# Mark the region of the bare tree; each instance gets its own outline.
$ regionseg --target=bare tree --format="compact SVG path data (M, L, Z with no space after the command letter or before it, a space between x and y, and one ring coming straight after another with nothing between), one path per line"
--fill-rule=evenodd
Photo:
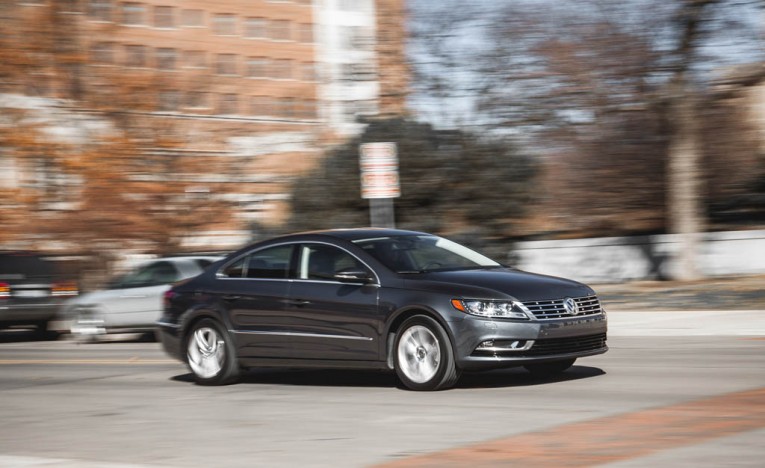
M705 101L713 70L739 62L763 60L759 23L749 20L762 2L738 0L634 0L623 2L592 0L574 2L518 1L505 3L459 2L459 9L451 2L428 3L413 8L417 47L412 48L421 102L448 102L444 108L471 110L470 122L487 132L513 136L543 161L539 186L544 187L541 206L531 212L543 213L528 232L562 236L611 235L668 232L682 233L686 241L677 275L686 280L696 276L691 259L695 239L704 229L705 172L699 167L702 152L697 138L700 112L698 102ZM444 121L457 124L459 120L446 117Z

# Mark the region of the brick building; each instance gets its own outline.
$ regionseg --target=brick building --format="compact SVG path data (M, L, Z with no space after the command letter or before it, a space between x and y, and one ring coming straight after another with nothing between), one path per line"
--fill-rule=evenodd
M88 94L89 102L117 108L122 100L130 99L130 110L156 122L171 121L182 141L172 149L180 155L229 158L237 165L236 177L228 177L225 197L237 204L237 220L217 233L222 243L236 244L245 236L250 221L275 225L286 219L291 180L313 167L325 148L355 134L364 127L357 121L360 116L400 114L405 110L407 75L404 55L403 0L149 0L133 1L103 0L70 0L54 2L57 16L52 33L58 48L81 58L69 64L51 64L51 70L39 70L11 91L63 101L75 95ZM33 22L50 0L23 0L14 2L15 13L2 19ZM199 182L219 180L214 173L200 176ZM127 91L121 82L144 83Z

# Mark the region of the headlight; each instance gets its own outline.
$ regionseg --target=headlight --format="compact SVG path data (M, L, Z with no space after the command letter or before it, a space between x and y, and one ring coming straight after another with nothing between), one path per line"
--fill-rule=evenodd
M464 299L453 299L451 302L456 309L466 313L478 316L496 318L507 318L525 320L530 320L531 315L527 308L521 303L516 301L500 301L486 300Z

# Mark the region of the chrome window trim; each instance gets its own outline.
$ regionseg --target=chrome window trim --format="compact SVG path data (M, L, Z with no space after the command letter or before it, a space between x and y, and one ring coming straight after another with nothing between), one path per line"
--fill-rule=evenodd
M339 335L323 334L317 334L294 332L273 332L269 331L229 330L229 332L236 334L266 335L281 336L307 337L320 338L341 339L365 341L374 341L374 338L370 337L360 337Z
M299 258L303 256L302 247L306 245L313 244L327 245L342 250L365 266L373 275L375 280L374 284L380 287L380 280L375 270L366 262L345 248L328 242L318 241L302 241L299 242L301 249L299 252ZM327 281L317 280L313 280L306 278L293 278L297 281L307 282L308 281L320 283L334 283L346 285L349 284L357 284L352 282L344 282L328 280ZM373 283L363 283L366 284L371 284ZM362 284L360 281L358 284Z
M252 254L268 249L287 245L292 246L300 243L295 241L289 241L291 242L286 242L274 244L251 250L244 253L223 264L215 273L216 279L239 280L272 280L283 281L292 279L290 278L258 278L236 277L229 277L224 274L223 271L224 270L237 261ZM249 259L246 263L249 264Z
M302 283L330 284L349 286L347 285L368 286L381 287L380 283L370 283L356 282L350 281L346 282L330 280L325 280L303 279L293 279L289 282Z
M327 280L327 281L316 280L296 278L256 278L234 277L229 277L223 274L223 270L244 257L269 248L285 246L285 245L301 247L307 244L317 244L326 245L340 249L350 255L368 268L375 278L375 283L363 283L369 285L381 286L380 277L376 272L369 264L347 249L332 243L323 241L304 241L293 241L274 244L249 251L225 263L216 271L215 275L216 279L225 280L245 280L268 281L286 281L291 282L295 281L306 282L314 282L324 284L336 284L345 285L362 283L344 282ZM302 251L298 251L298 255L302 257Z

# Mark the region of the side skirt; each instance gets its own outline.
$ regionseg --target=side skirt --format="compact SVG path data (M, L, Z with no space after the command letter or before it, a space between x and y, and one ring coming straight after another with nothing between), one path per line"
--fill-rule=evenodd
M293 359L271 358L240 358L240 364L244 367L271 367L294 368L315 368L338 369L355 369L390 370L385 361L363 361L329 360Z

